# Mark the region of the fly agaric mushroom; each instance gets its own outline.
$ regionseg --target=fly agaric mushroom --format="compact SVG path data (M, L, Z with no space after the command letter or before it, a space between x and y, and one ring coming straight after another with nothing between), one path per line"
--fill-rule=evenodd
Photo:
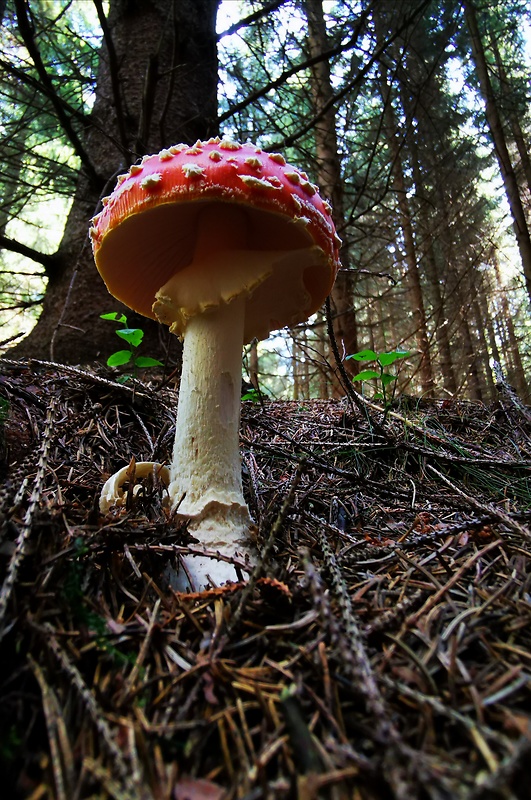
M95 262L111 294L135 311L169 325L172 332L183 338L183 358L172 465L169 470L169 501L178 518L189 520L189 530L211 551L230 556L240 553L248 557L249 569L256 560L251 518L242 492L239 434L242 346L255 338L265 339L271 331L304 321L319 308L332 287L339 264L338 239L329 209L305 173L287 164L281 154L266 153L253 145L217 138L191 146L180 144L147 157L119 178L113 193L103 201L103 210L92 220L91 235ZM203 588L210 578L217 584L238 578L233 564L193 555L184 562L193 588ZM102 512L121 500L125 469L107 481L101 501Z

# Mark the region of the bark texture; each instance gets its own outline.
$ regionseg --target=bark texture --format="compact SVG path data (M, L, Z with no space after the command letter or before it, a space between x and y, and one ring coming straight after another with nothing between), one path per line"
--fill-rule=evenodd
M336 129L335 108L333 104L333 90L328 60L320 60L311 67L311 81L310 85L314 110L317 119L313 131L316 148L318 170L317 179L319 184L332 203L334 224L340 235L345 228L344 196ZM331 294L334 317L334 332L339 344L339 349L349 354L359 351L356 314L354 304L355 274L348 271L349 261L348 247L345 241L340 252L341 263L344 270L339 272ZM322 0L305 0L304 7L308 24L308 46L310 58L317 57L329 48L322 4ZM347 370L353 369L353 361L348 361L344 363Z
M113 189L117 175L144 154L181 141L190 143L217 133L217 60L215 24L218 0L111 0L100 60L95 104L84 135L83 144L97 176L92 178L82 169L60 247L52 268L48 270L48 284L41 316L35 328L11 353L14 357L34 357L70 363L89 363L106 358L115 348L114 335L111 324L98 319L101 313L116 310L126 312L130 324L137 324L144 329L146 350L151 355L165 357L168 345L174 354L180 351L177 339L160 325L129 312L109 295L94 265L88 237L89 220L95 214L101 198Z
M524 278L528 295L531 302L531 238L515 172L508 148L504 129L491 82L474 4L468 0L464 4L466 22L469 30L472 53L481 92L485 105L485 113L492 139L513 221L513 226L522 264Z
M422 390L425 395L430 396L434 390L434 383L430 352L425 305L414 236L411 210L409 204L397 123L391 100L391 89L388 79L386 66L380 63L380 79L384 110L385 132L391 158L392 168L393 188L395 192L400 226L404 261L407 268L407 279L415 325L415 335L420 356L419 373ZM375 13L376 28L379 33L382 22Z

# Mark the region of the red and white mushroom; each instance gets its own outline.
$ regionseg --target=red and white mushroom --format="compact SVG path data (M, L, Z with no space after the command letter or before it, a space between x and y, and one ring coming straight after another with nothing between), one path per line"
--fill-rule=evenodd
M92 222L91 235L96 264L111 294L135 311L169 325L172 332L183 338L183 359L172 464L169 469L169 498L179 518L189 520L189 530L210 550L231 556L237 553L248 555L250 569L257 556L252 537L252 522L242 491L239 435L242 345L256 338L265 339L271 331L304 321L319 308L332 287L339 264L338 240L329 208L305 173L287 164L280 154L264 152L252 144L217 138L191 146L180 144L147 157L119 178L116 187ZM186 559L186 568L196 589L205 586L209 577L216 583L237 579L234 567L226 562L195 556ZM102 512L120 500L123 470L107 482L101 501Z

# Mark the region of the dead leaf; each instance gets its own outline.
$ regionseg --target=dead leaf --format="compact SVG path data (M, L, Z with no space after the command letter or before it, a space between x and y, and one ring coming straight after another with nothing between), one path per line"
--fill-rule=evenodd
M174 800L222 800L225 793L224 789L218 785L203 779L183 778L174 786Z

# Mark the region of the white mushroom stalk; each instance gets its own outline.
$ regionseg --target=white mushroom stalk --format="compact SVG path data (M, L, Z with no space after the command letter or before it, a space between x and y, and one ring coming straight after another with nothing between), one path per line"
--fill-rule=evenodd
M183 355L175 438L168 491L172 508L181 519L189 521L189 531L210 551L218 551L226 556L242 555L247 558L250 570L256 562L256 553L250 537L252 522L243 494L239 448L239 433L246 292L246 284L239 276L235 283L231 278L241 248L246 246L245 217L240 209L227 204L220 207L206 206L198 216L194 256L190 265L177 273L157 292L153 310L159 320L174 328L183 329ZM238 575L231 563L191 555L184 560L185 571L192 586L200 589L206 581L215 584L238 580Z
M171 504L181 519L190 520L189 530L208 549L230 556L245 554L251 568L255 563L255 553L250 537L252 521L243 495L239 446L240 398L241 394L244 299L240 298L190 319L185 332L182 370L176 426L176 433L168 488ZM186 558L186 570L198 589L208 576L214 584L238 580L238 575L230 563L195 556Z

